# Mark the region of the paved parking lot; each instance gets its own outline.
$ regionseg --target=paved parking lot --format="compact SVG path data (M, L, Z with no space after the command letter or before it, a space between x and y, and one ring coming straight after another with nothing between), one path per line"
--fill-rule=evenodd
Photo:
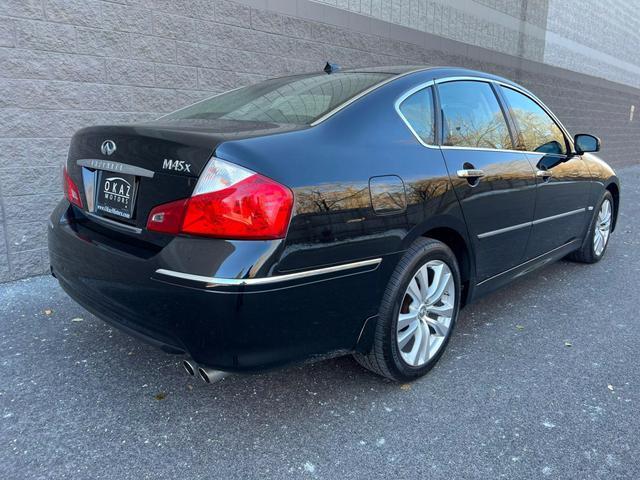
M175 358L142 344L97 320L67 298L53 279L43 277L0 285L0 465L4 478L227 478L386 478L640 478L640 424L640 322L638 312L638 292L640 284L640 166L621 170L624 200L620 222L605 259L594 267L560 261L464 309L448 351L427 377L410 385L393 384L368 373L347 357L253 376L229 378L211 387L186 375Z

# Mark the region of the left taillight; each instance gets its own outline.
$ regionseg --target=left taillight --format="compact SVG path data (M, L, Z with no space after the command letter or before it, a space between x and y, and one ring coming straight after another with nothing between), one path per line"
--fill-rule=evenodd
M68 173L66 166L63 166L63 184L65 195L68 201L82 209L83 207L83 203L81 197L80 192L77 186Z
M290 189L266 177L239 166L214 157L209 162L200 177L191 197L161 205L154 208L149 215L147 225L148 230L171 234L184 234L231 239L272 239L283 238L286 234L293 206L293 194Z

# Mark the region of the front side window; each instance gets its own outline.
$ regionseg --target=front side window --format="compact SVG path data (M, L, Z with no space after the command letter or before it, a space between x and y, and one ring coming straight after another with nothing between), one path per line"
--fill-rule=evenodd
M407 98L400 104L399 109L404 118L416 135L425 143L434 145L435 139L433 94L431 86L413 94Z
M205 100L170 114L162 118L163 121L190 119L215 119L235 121L280 123L302 125L309 124L363 91L390 78L392 74L373 72L339 72L328 75L324 73L277 78L228 92Z
M567 150L565 137L560 128L544 109L531 99L516 91L507 87L503 87L503 92L510 106L513 118L517 125L519 131L518 140L518 148L528 151L549 154L566 154Z
M491 86L487 82L473 81L456 81L440 84L438 88L442 112L444 137L442 145L449 146L497 149L513 149L512 142L506 120Z

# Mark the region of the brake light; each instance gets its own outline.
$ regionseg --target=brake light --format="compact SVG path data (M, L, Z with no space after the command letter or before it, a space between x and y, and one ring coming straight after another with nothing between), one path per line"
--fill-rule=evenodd
M233 239L272 239L285 237L293 205L293 194L288 188L272 180L241 167L213 157L198 181L192 197L155 207L150 214L147 224L149 230L173 234L183 233L193 235Z
M63 184L65 195L68 201L80 208L83 208L83 204L79 190L74 181L71 179L65 166L63 169Z

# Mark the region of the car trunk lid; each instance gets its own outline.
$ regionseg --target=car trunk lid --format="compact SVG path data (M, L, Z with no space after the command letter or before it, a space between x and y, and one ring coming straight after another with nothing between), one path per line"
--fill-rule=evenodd
M66 166L69 175L78 187L84 200L83 211L89 221L94 221L107 228L144 237L158 236L145 230L148 215L154 206L190 196L196 184L198 177L214 153L217 146L225 140L238 139L293 130L301 127L292 125L258 122L245 122L204 119L189 119L185 120L158 121L135 125L89 127L81 130L73 137Z

